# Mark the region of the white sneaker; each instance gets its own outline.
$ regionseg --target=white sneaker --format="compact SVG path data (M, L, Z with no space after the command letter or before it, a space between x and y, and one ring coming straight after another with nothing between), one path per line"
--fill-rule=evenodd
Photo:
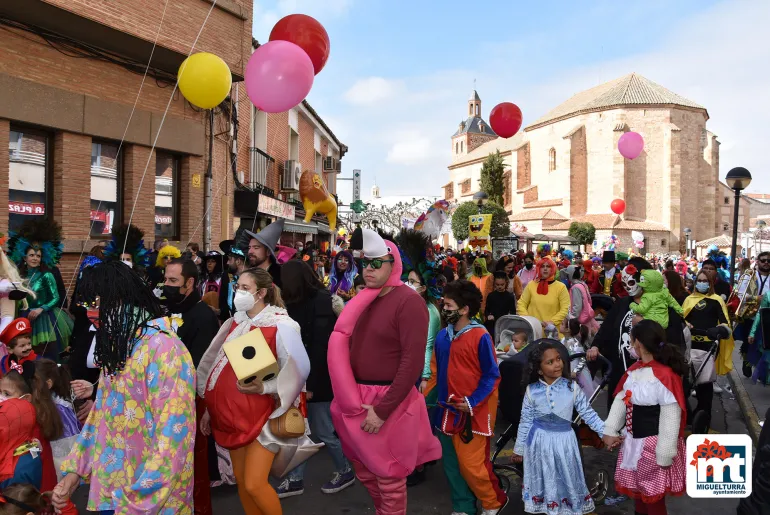
M713 385L713 393L718 394L724 393L722 387L717 383L719 382L714 382Z
M509 504L509 500L507 497L506 500L505 504L499 508L495 509L486 509L482 510L481 515L497 515L503 512L503 511L507 506Z

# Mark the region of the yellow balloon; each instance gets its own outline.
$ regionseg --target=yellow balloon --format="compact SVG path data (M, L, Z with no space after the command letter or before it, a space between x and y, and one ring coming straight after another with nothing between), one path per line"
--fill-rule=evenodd
M191 104L204 109L211 109L217 106L226 98L230 91L232 78L228 65L219 57L211 53L201 52L189 56L180 66L178 73L178 86L183 95Z

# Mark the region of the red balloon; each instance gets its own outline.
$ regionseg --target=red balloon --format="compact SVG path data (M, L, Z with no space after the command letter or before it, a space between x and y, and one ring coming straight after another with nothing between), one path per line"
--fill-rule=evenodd
M620 199L614 199L611 203L611 209L614 213L619 215L624 213L624 212L626 208L626 203L624 200Z
M498 136L505 138L509 138L515 135L521 127L523 119L521 109L516 105L509 102L505 102L499 104L493 108L490 114L490 123L493 130Z
M324 68L330 53L330 42L328 34L322 25L315 19L309 16L301 14L293 14L284 17L276 23L271 32L269 41L282 40L291 42L302 48L309 56L313 64L316 76Z

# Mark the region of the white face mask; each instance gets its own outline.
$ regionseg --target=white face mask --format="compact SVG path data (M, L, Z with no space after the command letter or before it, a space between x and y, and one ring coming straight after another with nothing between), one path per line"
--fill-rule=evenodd
M0 394L0 403L4 402L4 401L8 400L8 397L4 395Z
M237 311L249 312L256 304L256 300L253 294L247 291L243 290L236 291L233 303L236 310Z
M122 262L130 268L133 268L133 264L132 261L126 260L122 260Z
M631 358L635 360L637 360L640 358L635 348L632 343L632 345L628 350L628 352Z
M404 284L416 292L417 292L419 287L408 282L405 282Z

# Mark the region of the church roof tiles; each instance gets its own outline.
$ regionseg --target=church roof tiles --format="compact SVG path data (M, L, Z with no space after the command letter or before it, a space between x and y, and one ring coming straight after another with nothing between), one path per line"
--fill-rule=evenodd
M706 111L703 107L663 87L636 73L632 73L627 75L584 91L577 94L528 126L525 130L532 130L541 126L585 113L599 111L626 106L676 106Z

